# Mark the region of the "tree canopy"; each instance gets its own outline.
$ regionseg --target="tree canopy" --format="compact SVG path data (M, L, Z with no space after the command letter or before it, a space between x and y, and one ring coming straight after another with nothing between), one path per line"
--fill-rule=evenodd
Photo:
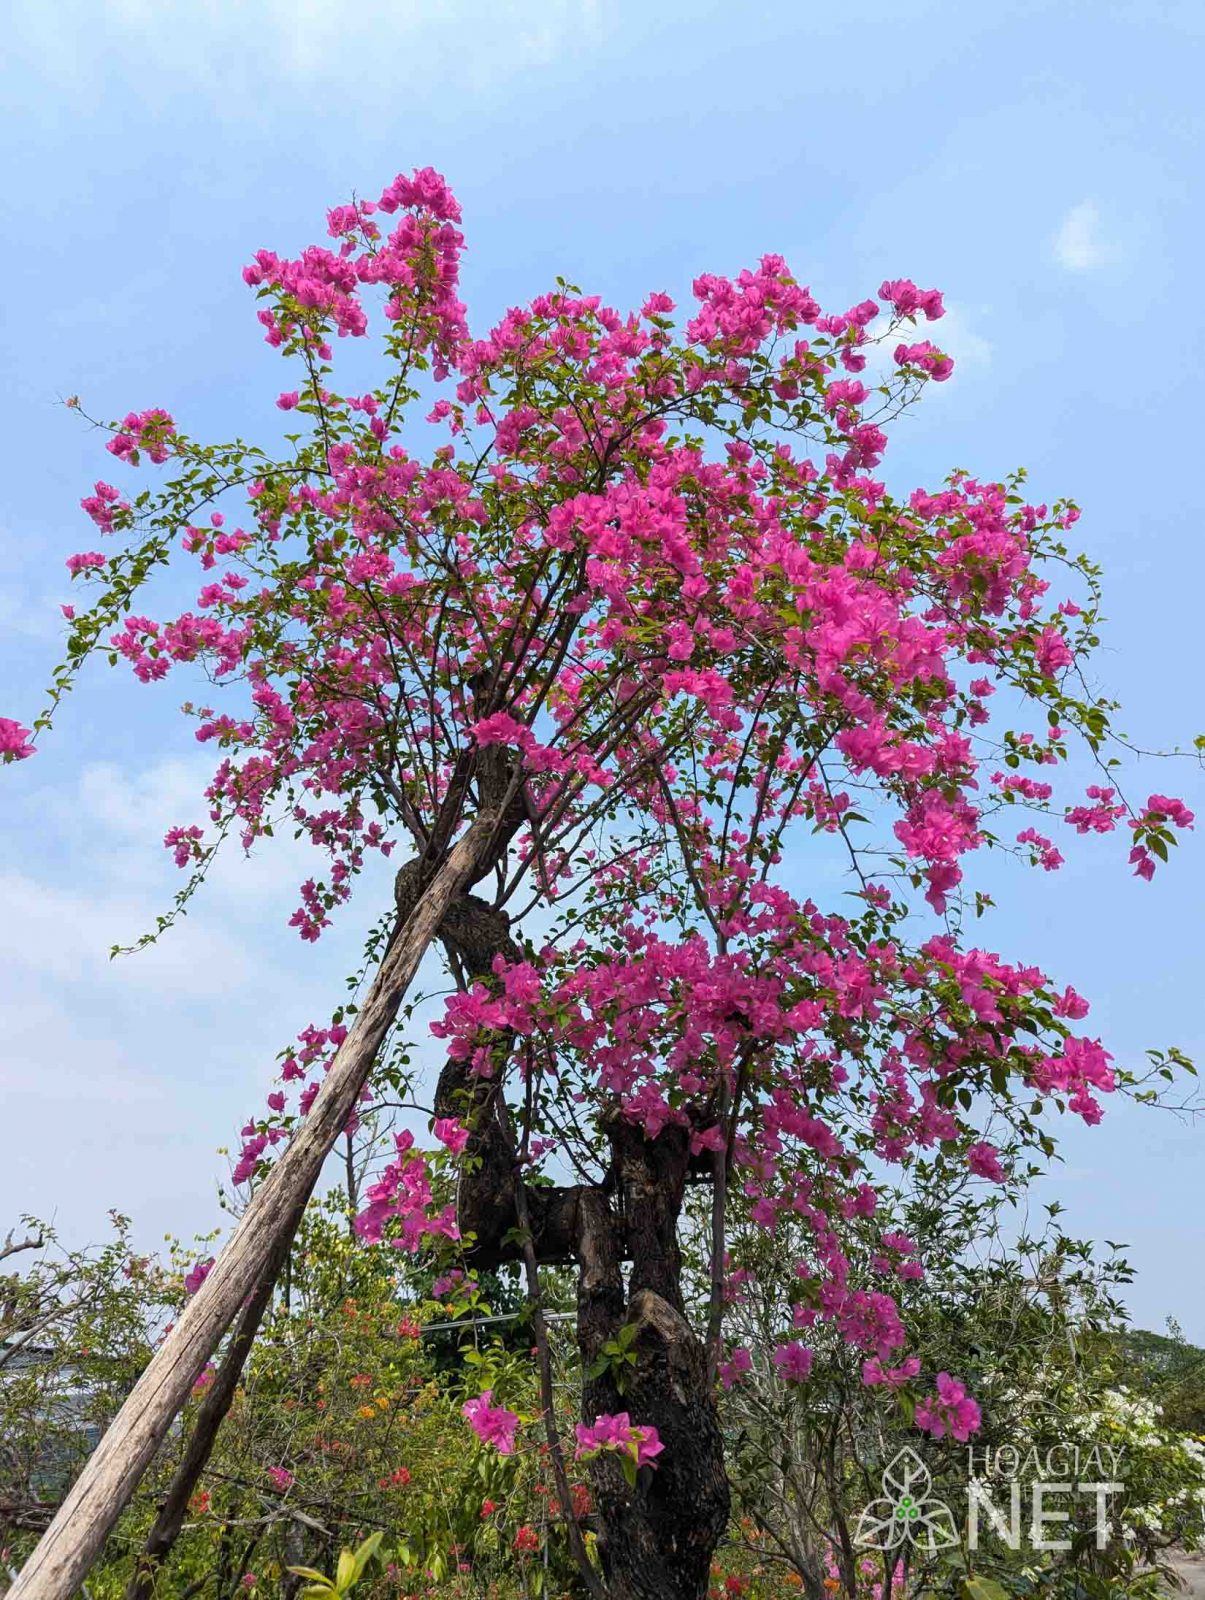
M442 1155L433 1159L405 1129L356 1220L362 1239L429 1251L461 1277L519 1262L542 1349L547 1442L568 1504L540 1306L547 1269L573 1268L582 1377L577 1453L591 1464L600 1565L570 1536L590 1593L696 1600L730 1507L715 1380L739 1381L745 1356L725 1338L725 1310L742 1287L728 1244L738 1222L797 1243L772 1362L790 1384L808 1384L816 1335L833 1333L856 1353L863 1383L897 1392L930 1435L968 1438L982 1418L961 1374L934 1371L899 1310L900 1289L926 1269L889 1199L891 1174L952 1174L1007 1187L1052 1148L1048 1108L1097 1121L1105 1095L1138 1084L1083 1023L1089 1006L1066 981L976 943L990 851L1054 872L1075 835L1121 833L1136 874L1148 878L1193 816L1175 796L1125 797L1106 701L1087 686L1101 603L1096 567L1067 547L1076 505L1027 500L1022 474L890 491L879 472L897 418L953 364L921 326L941 322L941 293L894 278L849 310L826 312L776 255L733 277L700 275L688 313L660 292L624 312L563 281L475 337L459 297L460 208L442 177L427 168L328 214L328 240L287 258L262 249L245 270L266 338L291 366L284 445L199 443L160 408L111 424L107 450L128 468L163 467L160 483L130 493L100 481L82 505L108 543L67 562L91 600L74 611L51 712L88 656L105 653L147 683L180 673L205 696L183 707L218 757L202 820L183 819L164 839L194 893L216 851L292 827L319 852L290 920L312 942L350 896L368 851L405 855L372 952L385 958L403 932L441 947L455 988L433 1030L447 1056L425 1099ZM301 1033L265 1109L245 1129L236 1182L266 1184L278 1150L333 1098L337 1062L364 1046L345 1111L370 1112L405 983L378 994L370 1046L352 1007ZM708 1290L701 1313L682 1293L683 1211L696 1188L707 1193ZM196 603L178 615L152 615L159 572L196 572ZM485 1395L465 1415L481 1437L509 1449L518 1420ZM50 716L0 724L7 757L28 757ZM217 1324L217 1287L197 1295Z

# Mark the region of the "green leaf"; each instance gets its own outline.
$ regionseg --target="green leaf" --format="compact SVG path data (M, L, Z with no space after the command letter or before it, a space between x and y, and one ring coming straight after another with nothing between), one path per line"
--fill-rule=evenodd
M355 1551L352 1582L358 1580L368 1564L376 1554L383 1539L384 1535L383 1531L377 1531L368 1537Z
M978 1576L971 1576L964 1580L963 1590L964 1600L1009 1600L1007 1592L1002 1586L993 1580Z

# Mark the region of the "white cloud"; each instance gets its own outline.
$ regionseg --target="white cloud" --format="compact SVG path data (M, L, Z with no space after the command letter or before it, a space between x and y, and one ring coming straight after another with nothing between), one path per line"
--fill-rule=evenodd
M136 840L145 845L174 822L194 820L194 814L204 812L202 794L216 764L213 758L195 758L191 760L165 759L136 772L126 771L109 762L92 763L82 771L72 805L81 805L91 819L124 840Z
M166 758L139 769L124 769L111 762L93 762L83 769L74 788L62 796L51 790L38 797L39 814L53 820L76 848L92 830L99 829L104 842L89 880L89 894L105 892L118 903L109 909L129 911L135 885L146 910L166 911L187 876L175 868L161 841L168 827L201 824L209 841L213 836L204 794L219 757L210 750L185 758ZM225 924L280 929L297 902L297 886L311 876L322 876L328 859L305 839L294 839L291 826L282 825L274 838L259 840L250 855L244 854L235 833L229 834L208 873L195 905L214 906ZM143 931L110 922L110 944ZM371 875L379 863L372 854L365 870Z
M51 589L45 564L37 547L39 541L5 521L0 521L0 571L5 575L0 587L0 634L6 641L17 638L55 644L56 652L65 634L65 625L58 605L69 596L69 586L65 570L59 566L57 591ZM37 394L27 385L25 393L31 404L44 404L45 394Z
M7 1030L5 1050L0 1062L0 1093L8 1107L25 1101L25 1109L87 1103L86 1116L96 1116L96 1102L112 1105L159 1104L162 1111L169 1109L170 1083L132 1065L121 1041L93 1037L86 1018L80 1018L78 1026L49 995L32 995L26 987L19 1005L6 1006ZM11 1219L0 1215L0 1232Z
M894 351L899 343L913 343L928 340L953 359L955 366L954 381L990 367L993 349L991 342L973 326L971 317L962 306L947 304L944 316L931 324L922 319L911 331L898 331L894 337L888 337L889 319L883 316L867 327L868 336L875 342L868 353L866 383L885 381L895 370ZM945 385L930 384L925 391L928 397Z
M18 0L11 32L42 72L72 82L94 70L97 46L134 71L139 94L153 97L163 86L155 76L179 76L223 105L252 87L261 95L274 84L338 87L341 93L389 92L414 97L417 77L434 84L454 73L460 83L480 88L561 59L601 37L597 0L448 0L438 4L407 0L249 0L69 0L48 8L43 0Z
M1054 255L1060 266L1071 272L1093 271L1108 260L1109 251L1100 234L1101 220L1098 208L1093 201L1085 199L1072 207L1063 218L1054 240Z
M87 980L145 989L159 996L208 998L237 982L250 966L247 955L236 942L192 919L142 952L110 962L110 949L120 938L132 939L153 926L157 907L153 898L135 900L108 887L80 893L54 886L21 873L0 873L0 900L6 911L0 923L0 958L12 974L23 971L35 980Z
M86 766L73 784L30 788L4 819L11 845L0 871L0 1012L0 1100L12 1113L0 1120L0 1233L22 1210L58 1215L66 1234L77 1239L113 1204L132 1215L145 1243L166 1225L186 1233L212 1223L214 1183L225 1172L215 1148L237 1142L236 1129L261 1108L280 1048L309 1022L322 1023L345 996L344 977L358 967L364 925L391 901L392 865L375 861L358 897L315 948L303 944L286 924L298 883L315 871L317 853L307 844L280 837L246 861L235 843L184 917L152 947L110 962L109 949L150 929L183 880L160 843L170 823L206 819L201 793L213 770L212 752L129 768L106 762Z
M965 310L957 305L949 305L945 315L924 334L955 361L955 376L984 370L992 363L992 343L973 327Z

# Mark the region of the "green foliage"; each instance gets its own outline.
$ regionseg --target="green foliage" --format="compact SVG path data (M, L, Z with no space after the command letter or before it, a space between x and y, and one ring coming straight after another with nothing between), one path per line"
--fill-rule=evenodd
M486 1390L530 1422L541 1410L524 1322L478 1325L493 1308L483 1286L464 1286L449 1304L430 1299L430 1277L388 1248L366 1248L351 1238L342 1196L313 1202L168 1567L158 1577L155 1600L317 1600L352 1594L355 1600L577 1600L581 1595L543 1445L529 1444L508 1457L478 1443L460 1415L464 1398ZM1125 1329L1116 1297L1129 1268L1060 1232L1056 1214L1036 1239L1012 1237L1004 1202L971 1200L931 1172L900 1203L929 1266L924 1280L900 1286L907 1315L936 1368L963 1374L985 1406L976 1448L1045 1448L1066 1438L1107 1437L1125 1450L1126 1495L1113 1507L1115 1537L1102 1555L1078 1523L1072 1553L1037 1556L990 1544L911 1564L907 1600L1152 1600L1171 1546L1199 1535L1205 1447L1180 1425L1197 1400L1201 1356L1173 1328L1166 1336ZM933 1474L933 1494L956 1508L966 1502L966 1447L920 1440L911 1425L914 1402L932 1374L893 1397L865 1387L849 1346L809 1330L817 1359L808 1385L785 1384L768 1359L795 1287L792 1240L743 1226L734 1198L733 1261L750 1274L726 1330L753 1351L754 1371L724 1397L723 1414L738 1515L713 1567L712 1594L749 1600L787 1600L803 1591L870 1600L883 1569L878 1554L857 1560L848 1587L825 1532L848 1535L900 1441L917 1441ZM9 1343L36 1328L40 1360L0 1367L0 1544L16 1567L37 1538L37 1507L50 1510L149 1356L165 1320L177 1314L192 1253L174 1245L163 1264L134 1256L125 1219L114 1218L114 1239L94 1252L66 1253L35 1223L26 1230L41 1246L14 1253L0 1282L0 1325ZM182 1442L178 1436L155 1467L88 1583L93 1600L120 1600ZM571 1438L579 1376L569 1327L556 1323L552 1349L562 1436ZM635 1329L623 1327L602 1357L618 1387L629 1367ZM705 1206L699 1235L686 1240L698 1294L705 1293ZM574 1504L593 1548L588 1490L575 1481ZM565 1302L565 1286L549 1274L549 1303ZM426 1324L463 1323L427 1337ZM182 1419L189 1429L200 1394Z
M604 1342L599 1356L586 1372L592 1380L608 1375L619 1395L623 1395L637 1364L637 1354L634 1347L639 1327L633 1323L626 1323L619 1328L615 1338Z
M1008 1600L1007 1593L995 1580L974 1576L964 1579L963 1588L964 1600Z
M178 1299L179 1280L169 1270L132 1250L129 1219L111 1212L112 1238L96 1251L64 1249L51 1226L27 1217L2 1246L0 1273L0 1494L9 1514L37 1522L44 1506L56 1503L147 1362L155 1339Z
M204 1592L204 1600L355 1594L356 1600L496 1594L499 1600L578 1593L543 1449L534 1448L506 1457L479 1445L460 1412L464 1399L487 1387L525 1416L540 1410L530 1358L530 1331L499 1324L500 1338L471 1321L493 1311L480 1289L459 1296L451 1306L414 1295L430 1282L388 1247L365 1248L347 1230L344 1197L334 1193L312 1203L174 1550L156 1584L156 1600ZM0 1544L12 1566L20 1566L95 1441L144 1367L164 1323L179 1312L193 1253L174 1246L165 1265L132 1256L125 1219L116 1219L116 1238L99 1252L57 1252L49 1232L23 1272L0 1277L0 1328L39 1330L40 1359L18 1371L0 1366ZM202 1385L185 1408L180 1431L157 1461L89 1579L91 1600L120 1600L205 1390ZM463 1319L466 1326L425 1338L425 1323ZM574 1496L585 1507L585 1486L575 1481Z
M314 1569L302 1566L288 1568L289 1573L309 1580L308 1586L301 1590L300 1600L337 1600L351 1593L371 1560L377 1555L384 1533L378 1531L365 1540L355 1551L345 1549L340 1553L334 1580L330 1579Z
M931 1554L907 1549L907 1600L996 1600L1038 1595L1056 1600L1114 1600L1155 1595L1169 1549L1202 1542L1205 1444L1158 1409L1158 1392L1182 1393L1185 1376L1197 1372L1189 1346L1127 1331L1117 1292L1131 1277L1124 1258L1063 1234L1056 1205L1038 1237L1014 1237L1006 1198L973 1200L932 1171L918 1174L911 1195L895 1197L927 1268L923 1278L899 1287L904 1319L926 1357L923 1371L897 1393L861 1383L861 1356L820 1326L807 1330L816 1358L807 1385L785 1383L768 1358L797 1293L788 1270L797 1248L790 1238L737 1227L732 1253L748 1276L726 1331L752 1354L752 1371L723 1397L730 1472L741 1512L760 1535L759 1547L781 1553L803 1584L831 1583L835 1595L866 1600L884 1576L883 1556L863 1550L847 1564L861 1510L881 1495L883 1474L905 1444L919 1449L932 1477L931 1496L953 1510L959 1535L955 1548ZM971 1461L1006 1447L1023 1459L1094 1443L1120 1451L1124 1490L1110 1499L1107 1543L1096 1549L1095 1502L1089 1497L1051 1502L1071 1507L1068 1551L1011 1550L987 1531L977 1550L965 1548L964 1532ZM928 1439L913 1426L915 1405L940 1370L959 1374L983 1406L983 1425L971 1445ZM1145 1376L1127 1354L1138 1347L1150 1352ZM989 1478L988 1491L1007 1502L1009 1483Z
M1167 1335L1127 1328L1118 1333L1115 1362L1119 1372L1124 1372L1131 1389L1157 1402L1167 1426L1177 1431L1200 1436L1205 1435L1205 1350L1188 1343L1176 1322L1169 1321Z

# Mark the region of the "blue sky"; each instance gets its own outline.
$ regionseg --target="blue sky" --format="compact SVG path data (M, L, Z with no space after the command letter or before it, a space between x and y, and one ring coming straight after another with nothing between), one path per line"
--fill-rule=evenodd
M1203 11L1197 0L965 3L727 5L560 0L328 1L15 0L0 75L6 182L0 526L0 713L30 719L57 652L65 555L90 543L77 500L113 463L59 400L77 392L95 416L163 404L197 437L274 431L277 361L262 343L239 267L260 245L290 251L320 235L325 208L417 164L441 168L463 202L469 247L464 286L475 328L563 275L623 306L779 250L826 305L847 306L893 275L942 287L952 313L939 330L959 369L898 431L885 467L893 487L936 480L955 464L989 476L1025 464L1038 498L1072 493L1085 509L1080 541L1106 566L1109 622L1099 679L1126 704L1122 725L1146 749L1188 742L1205 726L1199 418ZM310 951L285 927L299 864L287 847L253 863L228 862L178 934L150 954L110 964L108 946L142 931L177 886L158 840L170 822L191 820L208 767L174 708L181 690L149 691L96 671L36 760L4 770L0 797L0 1232L23 1210L52 1214L74 1241L99 1236L110 1205L133 1213L143 1238L210 1226L220 1146L262 1100L277 1049L306 1021L323 1019L387 886L376 878L335 932ZM983 938L1007 955L1036 960L1095 1001L1093 1021L1120 1060L1172 1042L1205 1060L1201 967L1204 828L1149 887L1128 878L1115 844L1072 850L1061 874L1016 876ZM1201 1161L1205 1131L1166 1114L1116 1105L1099 1130L1068 1129L1066 1170L1051 1186L1078 1232L1128 1242L1141 1274L1130 1301L1139 1320L1158 1327L1169 1313L1205 1342ZM1134 789L1179 792L1205 814L1205 786L1194 766L1146 763Z

